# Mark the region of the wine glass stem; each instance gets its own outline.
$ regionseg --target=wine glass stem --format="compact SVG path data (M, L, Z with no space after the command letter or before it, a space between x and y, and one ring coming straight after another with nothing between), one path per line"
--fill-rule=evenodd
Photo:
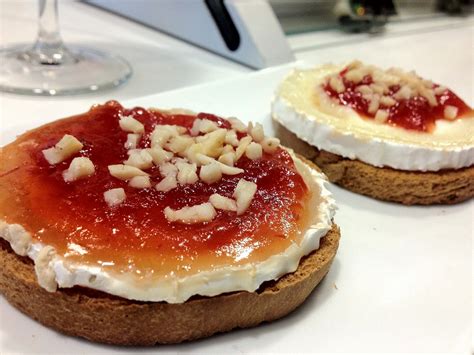
M33 51L32 55L42 64L49 65L55 65L64 64L75 60L65 47L60 34L58 16L58 0L39 0L39 10L38 33L36 41L33 47Z

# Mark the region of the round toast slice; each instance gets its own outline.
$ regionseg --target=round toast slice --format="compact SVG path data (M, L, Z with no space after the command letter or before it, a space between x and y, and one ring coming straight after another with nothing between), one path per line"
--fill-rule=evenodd
M120 345L150 345L182 342L210 336L216 333L229 331L235 328L247 328L283 317L301 305L328 272L337 250L340 236L339 229L335 223L331 230L321 239L320 248L302 259L296 271L285 275L277 280L266 282L256 292L235 292L212 297L204 297L196 296L186 302L178 304L171 304L164 302L143 302L128 300L90 289L78 287L60 289L54 293L48 292L37 284L34 266L30 258L19 256L13 252L7 242L0 238L0 291L12 305L39 322L62 333L87 339L92 341Z
M282 144L290 148L318 166L331 182L356 193L364 195L381 200L400 203L407 205L456 204L474 197L474 166L458 169L446 169L434 172L406 171L385 167L376 167L356 159L352 160L317 148L300 139L293 133L274 120L274 125L276 129L276 136L280 139Z

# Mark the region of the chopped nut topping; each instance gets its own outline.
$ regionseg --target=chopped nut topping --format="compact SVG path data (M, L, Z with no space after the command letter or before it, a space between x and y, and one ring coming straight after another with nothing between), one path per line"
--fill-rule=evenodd
M228 130L226 133L225 138L225 143L235 147L238 146L239 142L238 137L236 131L232 130Z
M362 81L365 75L365 74L362 70L352 69L347 72L345 76L347 79L357 84Z
M104 198L109 207L113 207L119 205L125 201L126 197L126 196L125 192L123 188L113 188L115 189L111 189L104 192Z
M230 117L226 119L231 123L231 128L236 131L242 133L247 133L247 127L243 122L238 119L234 117Z
M159 165L159 170L162 177L173 176L177 177L178 169L174 164L167 162L165 162Z
M445 93L448 90L447 87L443 86L439 86L434 89L434 93L437 95L441 95Z
M187 132L186 128L181 126L173 125L156 125L153 131L150 136L151 146L153 148L157 146L163 147L167 143L170 138L179 136Z
M385 110L380 109L376 112L374 120L377 122L383 123L384 122L388 119L389 115L389 112Z
M228 166L233 166L235 161L235 153L231 152L229 152L221 155L218 159L218 161Z
M233 196L236 200L237 208L237 215L241 215L247 210L251 203L257 189L257 185L255 183L247 181L243 179L240 179L234 191Z
M244 172L244 170L239 168L229 166L222 163L202 154L198 154L197 157L201 164L210 164L214 162L218 164L219 164L222 174L229 175L236 175Z
M121 180L129 180L134 177L137 176L144 176L148 175L148 174L138 168L132 166L120 164L115 164L117 165L110 165L109 164L108 169L111 175Z
M388 87L383 83L379 84L374 84L374 83L370 85L370 87L373 92L378 94L381 95L388 93L389 91Z
M448 119L449 120L454 120L457 116L458 112L458 108L454 106L448 105L444 108L444 118Z
M219 157L222 151L222 147L224 144L226 133L227 131L224 129L220 129L206 134L200 142L202 145L203 151L205 155L215 158Z
M65 134L61 139L55 146L44 150L42 152L46 160L51 164L57 164L67 159L73 155L79 152L83 147L83 145L78 139L71 135Z
M206 119L196 119L190 131L191 135L187 134L188 130L184 127L175 125L156 125L149 136L151 148L137 149L144 130L144 125L132 117L120 117L119 123L122 130L129 132L125 146L129 158L123 164L109 165L108 168L111 175L122 180L128 180L131 188L144 189L153 186L149 175L143 171L156 165L163 179L154 186L157 191L167 192L181 185L194 184L200 179L208 185L220 181L223 175L236 175L245 171L232 165L244 154L251 160L260 159L264 152L274 153L280 144L278 139L265 137L262 124L257 123L246 126L237 118L230 118L231 130L220 128L216 122ZM190 224L211 221L216 215L215 208L230 211L236 211L240 216L249 207L257 189L256 184L240 179L233 194L234 199L217 194L210 195L209 202L194 206L188 206L176 211L168 207L163 211L168 221ZM104 194L105 200L109 206L116 206L126 199L124 188L107 190ZM69 170L78 164L76 158L64 175L69 177ZM237 132L249 134L239 140ZM82 170L73 177L83 176Z
M357 87L356 87L355 91L359 92L364 95L372 95L373 93L372 89L367 85L362 85Z
M356 85L354 90L362 94L363 99L367 101L368 105L367 112L375 116L379 110L380 106L387 109L396 105L397 101L408 100L417 97L421 97L425 99L432 108L439 104L439 96L446 92L446 87L438 86L430 80L426 80L417 75L414 71L406 72L398 68L391 68L387 70L383 70L371 65L365 65L357 61L347 65L347 70L340 73L335 73L327 76L323 85L328 85L335 92L339 94L345 91L344 83L351 82ZM360 85L367 74L371 77L371 83L367 85ZM379 113L377 121L381 122L386 115ZM324 90L320 90L320 95L326 95ZM343 77L346 81L342 81L341 74Z
M171 151L176 154L181 154L185 152L193 143L194 145L194 139L191 137L187 135L182 135L180 136L172 137L169 141L169 142L164 145L164 148Z
M214 208L222 210L231 211L237 211L237 206L236 201L230 198L223 196L219 194L215 193L210 196L209 201L214 207Z
M153 159L153 163L157 166L164 162L167 162L172 159L174 155L172 152L168 152L159 146L157 146L153 148L148 148L147 151L152 158Z
M376 113L379 108L379 97L378 95L374 95L372 99L369 104L368 111L369 113L374 114Z
M142 123L131 116L121 116L119 120L119 124L121 129L124 131L134 133L144 133L145 129L144 125Z
M265 138L264 133L263 126L259 123L255 123L255 125L251 122L249 122L248 128L248 132L255 142L259 143L260 142Z
M235 151L233 147L234 146L232 146L228 144L227 145L226 144L222 150L221 155L228 153L235 153Z
M262 147L259 143L251 142L246 148L246 149L245 153L248 158L252 160L260 159L262 156Z
M129 133L127 136L127 140L124 145L125 148L128 149L136 149L140 140L141 136L140 134L133 133Z
M430 106L434 107L438 105L438 103L435 95L434 90L429 90L425 88L422 88L419 92L428 102L430 105Z
M198 181L199 180L198 176L196 172L197 168L196 164L192 163L193 164L183 161L179 161L175 164L178 170L177 180L180 185L192 184Z
M132 151L126 161L124 161L124 165L132 166L144 170L151 168L153 164L153 159L148 150L146 149L137 149Z
M201 180L208 184L211 184L221 180L222 176L222 173L220 165L216 162L212 162L212 163L205 165L201 166L199 176Z
M178 222L186 224L193 224L207 222L212 220L216 215L216 211L211 203L208 202L189 207L187 206L178 210L174 210L169 207L164 208L164 213L167 220L171 222Z
M195 120L191 129L191 135L196 136L200 133L209 133L218 129L219 129L219 127L217 123L208 119L195 119Z
M243 154L244 154L247 147L252 141L252 137L248 136L244 137L240 140L239 145L236 150L235 157L235 161L238 161Z
M147 188L151 187L151 184L149 176L136 176L132 178L131 178L129 182L129 186L139 189Z
M94 174L95 170L94 165L90 159L86 157L77 157L72 160L68 169L63 172L63 179L67 182L75 181L84 178L88 177Z
M335 91L335 92L340 93L344 92L345 88L345 87L341 78L337 75L338 76L331 76L329 82L330 87Z
M156 183L155 189L162 192L167 192L177 187L177 182L176 175L172 175L170 174L157 184Z
M280 143L279 139L271 137L266 137L261 143L262 149L263 147L264 152L272 154L273 153L277 150L280 144Z
M382 96L380 99L380 104L387 107L390 107L396 104L396 100L395 100L389 96Z
M394 94L394 98L397 100L408 100L413 94L413 92L409 85L404 85Z

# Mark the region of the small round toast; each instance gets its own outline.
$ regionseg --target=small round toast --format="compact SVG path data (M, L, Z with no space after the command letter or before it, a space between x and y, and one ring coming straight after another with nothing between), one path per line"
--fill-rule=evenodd
M276 131L276 136L280 139L282 144L292 149L314 163L326 174L330 181L354 192L382 200L401 203L407 205L456 204L474 197L474 166L458 169L447 169L434 172L407 171L384 167L373 166L356 159L352 160L317 148L308 144L274 120L274 124Z
M143 302L128 300L90 289L78 287L61 289L53 293L48 292L38 285L32 261L26 257L21 257L14 253L7 242L0 238L0 291L12 305L39 322L60 332L98 342L121 345L149 345L181 342L206 337L216 333L229 331L235 328L245 328L255 326L263 322L278 319L291 312L303 302L327 273L337 251L340 235L338 226L334 224L332 228L321 240L320 248L302 259L297 270L274 281L266 282L255 292L235 292L212 297L195 297L183 303L173 304L162 302Z

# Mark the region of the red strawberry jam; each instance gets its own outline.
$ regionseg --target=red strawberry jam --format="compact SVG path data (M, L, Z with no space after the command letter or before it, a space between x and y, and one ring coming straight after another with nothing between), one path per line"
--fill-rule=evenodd
M416 93L408 98L397 98L397 92L401 89L400 85L388 85L388 91L383 96L392 98L396 102L392 105L385 105L380 102L379 109L387 111L388 115L385 122L391 125L411 130L427 132L434 130L436 120L445 119L445 110L448 105L456 109L456 113L455 118L461 118L473 112L471 108L461 99L449 89L441 90L435 90L441 86L434 83L431 89L437 103L435 106L430 104L428 99L420 94ZM338 101L339 104L350 107L356 111L363 117L369 119L373 119L377 116L375 112L369 112L370 100L370 95L363 95L365 94L357 89L362 86L369 86L374 83L373 77L369 74L365 75L360 82L356 82L349 80L346 76L348 69L347 67L338 74L344 85L344 90L338 93L327 81L323 86L327 95Z
M308 205L311 193L287 152L279 147L275 154L264 153L262 158L253 161L243 156L235 165L245 170L242 174L231 176L225 175L219 182L209 185L201 181L191 185L180 186L168 192L160 192L153 188L135 189L110 175L107 166L121 163L128 158L124 144L128 135L118 125L119 115L130 115L145 125L145 132L150 133L156 124L180 125L190 129L196 117L210 119L225 128L230 128L229 122L216 116L203 113L196 115L170 114L138 108L126 109L113 101L94 107L87 113L51 123L29 132L3 149L0 171L0 220L21 224L38 241L52 246L69 260L103 267L107 271L132 272L140 276L162 276L172 272L180 276L229 264L233 265L263 260L274 254L282 252L301 237L300 231L306 229L314 212ZM210 194L217 193L230 197L240 178L256 183L258 188L250 206L245 213L239 216L234 212L217 210L217 216L211 222L189 225L168 222L163 213L165 206L175 209L207 202ZM56 165L49 165L41 152L58 142L64 134L72 134L85 145L78 155L89 157L95 166L95 174L88 178L66 183L61 174L69 165L73 157ZM126 200L119 206L109 207L104 200L103 191L120 187L125 188ZM154 185L161 180L157 167L147 170ZM140 144L141 149L150 145L146 133Z

